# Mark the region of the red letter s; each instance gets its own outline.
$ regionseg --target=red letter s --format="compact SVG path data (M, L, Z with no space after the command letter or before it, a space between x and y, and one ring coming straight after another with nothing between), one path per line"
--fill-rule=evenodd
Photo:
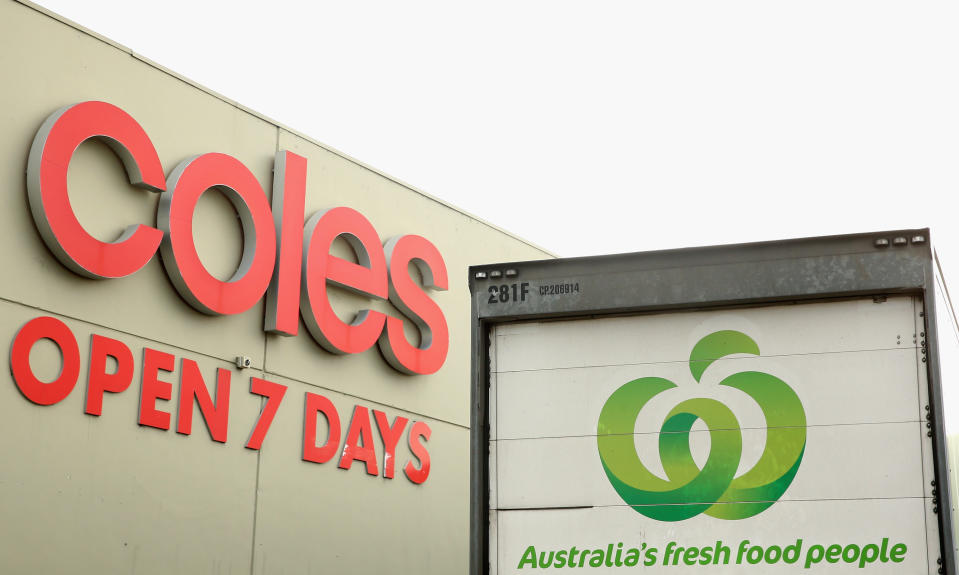
M437 372L446 360L449 344L449 335L447 323L441 309L409 276L408 265L414 263L422 276L424 287L444 291L448 289L448 278L445 263L440 253L434 245L424 238L416 235L405 235L389 239L384 247L389 271L389 301L415 324L420 333L420 346L413 346L407 341L403 327L403 319L389 317L385 328L379 339L379 347L386 360L397 370L407 374L429 374Z
M432 431L424 421L416 421L410 428L408 440L410 448L414 455L420 462L420 466L417 470L412 461L408 462L404 468L404 472L412 483L421 484L427 480L430 472L430 456L424 444L418 439L429 440Z

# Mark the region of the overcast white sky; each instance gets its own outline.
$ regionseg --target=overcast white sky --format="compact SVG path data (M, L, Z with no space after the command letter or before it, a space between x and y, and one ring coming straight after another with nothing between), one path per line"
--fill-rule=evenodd
M920 1L604 1L368 2L220 1L40 0L40 4L228 97L563 256L585 255L931 225L950 278L959 278L959 236L955 198L959 184L959 3Z

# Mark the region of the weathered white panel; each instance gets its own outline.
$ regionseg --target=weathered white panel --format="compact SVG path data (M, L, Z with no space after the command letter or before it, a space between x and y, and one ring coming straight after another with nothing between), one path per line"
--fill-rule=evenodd
M637 432L658 432L665 414L681 400L693 397L715 397L729 406L745 428L765 426L764 417L755 402L742 391L717 384L726 376L743 371L758 371L772 374L791 385L804 403L815 402L816 409L806 409L808 425L918 421L923 415L916 389L917 365L916 352L911 345L897 349L766 357L744 356L719 360L710 366L698 384L692 377L686 361L669 363L511 372L494 374L498 384L495 389L497 409L495 438L506 439L596 434L600 410L613 391L628 382L641 377L663 377L679 386L654 398L643 412L637 423ZM869 401L868 397L882 397L884 401Z
M556 322L514 324L497 330L498 366L499 372L687 361L691 349L700 338L715 331L732 329L747 333L758 342L763 356L774 356L883 349L911 346L914 331L912 298L903 297L876 304L870 299L836 303L821 303L715 311L690 312Z
M495 330L496 384L491 390L494 430L496 513L494 571L501 574L525 572L532 566L519 564L531 544L540 552L591 549L657 547L658 559L637 567L648 573L768 573L813 572L926 573L938 555L929 478L931 471L931 446L927 436L919 309L912 297L893 297L882 303L863 300L510 325ZM663 378L677 385L652 396L640 410L632 430L638 455L654 475L666 478L659 453L660 431L669 412L684 400L707 397L721 402L735 416L734 430L715 433L742 433L743 445L737 477L753 468L767 444L767 417L757 400L743 391L718 384L732 374L748 371L767 373L786 383L800 400L807 425L805 450L797 474L777 503L751 517L736 520L718 519L702 514L679 521L653 520L626 504L606 476L597 445L598 421L609 396L626 383L644 377ZM742 331L757 343L761 355L735 354L711 363L697 382L690 368L690 351L705 335L722 330ZM804 565L812 545L881 545L886 540L886 558L860 567L857 561ZM663 564L665 546L715 546L719 540L733 549L729 565L707 565ZM764 546L803 544L796 564L736 563L737 546L745 540ZM700 418L689 433L692 456L701 469L710 453L709 433ZM889 561L888 550L899 543L907 546L903 562ZM590 572L622 572L628 567L592 566Z
M805 453L796 477L780 500L842 499L924 497L920 437L925 428L918 422L808 427ZM595 436L499 441L497 447L499 472L497 500L500 509L540 507L603 506L626 505L604 476ZM762 428L716 432L737 434L742 432L743 452L737 477L752 469L766 445L766 431ZM655 474L666 480L658 449L660 434L637 434L636 442L641 461ZM701 467L709 451L709 432L695 430L689 434L693 455Z

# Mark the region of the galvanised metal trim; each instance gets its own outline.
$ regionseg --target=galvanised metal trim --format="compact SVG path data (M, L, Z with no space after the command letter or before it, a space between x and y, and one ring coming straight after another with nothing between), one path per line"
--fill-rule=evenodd
M942 394L942 383L939 354L939 346L935 291L935 265L931 257L926 266L926 288L923 295L923 305L925 337L920 339L925 341L926 350L925 354L932 428L933 456L935 486L924 486L924 489L934 488L936 492L940 541L940 556L944 573L955 574L957 569L953 538L952 506L946 441L944 404Z
M469 284L478 319L499 321L624 313L831 297L921 291L925 285L925 264L931 259L927 229L852 235L578 258L508 263L470 267ZM527 284L528 296L490 302L492 287ZM910 238L924 236L924 243L879 248L874 245L877 239ZM541 294L540 289L555 285L575 285L579 291L560 295ZM504 270L515 270L515 277L505 277ZM500 272L500 278L490 279L491 272ZM477 273L486 274L486 279L477 279Z

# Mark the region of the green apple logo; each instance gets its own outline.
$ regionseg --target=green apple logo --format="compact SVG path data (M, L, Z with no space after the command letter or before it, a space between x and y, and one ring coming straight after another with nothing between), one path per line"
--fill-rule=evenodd
M742 438L739 423L729 408L715 399L697 398L682 401L668 413L661 430L659 452L668 479L663 479L650 472L639 459L634 442L634 426L641 409L654 396L677 385L659 377L647 377L630 381L616 390L605 403L598 422L598 449L607 478L626 503L645 516L662 521L680 521L703 513L721 519L741 519L757 515L775 503L791 483L801 463L806 441L806 419L802 403L791 387L773 375L747 370L726 377L720 384L741 390L754 399L764 414L766 421L766 445L756 465L741 476L735 477L742 451ZM737 331L726 330L712 333L701 339L690 352L689 369L697 384L713 361L732 354L760 354L758 346L748 335ZM692 457L689 442L689 430L697 419L702 419L710 430L710 453L701 469Z

